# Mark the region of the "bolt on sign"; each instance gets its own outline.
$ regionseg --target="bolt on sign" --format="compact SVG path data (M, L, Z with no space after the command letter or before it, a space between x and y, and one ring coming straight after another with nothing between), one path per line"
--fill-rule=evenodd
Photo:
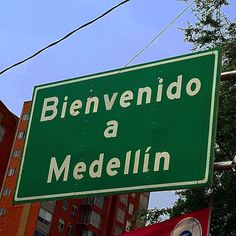
M131 67L48 84L35 87L34 92L31 112L14 199L14 203L19 203L71 197L80 197L93 196L99 194L114 194L139 191L167 190L184 188L209 186L212 179L213 156L217 109L218 93L218 86L220 75L220 53L218 49L181 56Z

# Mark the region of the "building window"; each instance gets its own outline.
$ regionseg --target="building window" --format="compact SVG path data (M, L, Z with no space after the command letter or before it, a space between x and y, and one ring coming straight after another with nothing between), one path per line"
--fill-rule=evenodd
M4 141L3 140L3 137L5 133L6 129L2 126L0 124L0 142Z
M134 206L131 202L129 205L128 213L131 215L133 214Z
M39 213L38 220L47 225L49 225L51 223L52 219L52 214L43 208L40 208Z
M119 208L118 207L117 215L117 219L119 222L123 224L124 222L125 215L125 211Z
M122 233L122 229L120 227L116 226L114 230L114 235L120 235Z
M69 201L68 200L64 200L63 203L62 208L65 212L67 210L69 205Z
M56 202L57 201L47 201L48 203L54 206L55 206Z
M21 132L18 132L17 138L19 139L23 139L25 134L25 132L23 131L19 131Z
M131 222L129 221L126 222L126 227L125 229L128 233L130 231L131 227Z
M12 157L19 157L20 155L20 150L19 149L15 149L14 151L13 149Z
M77 206L73 205L72 208L72 216L75 217L77 216L78 208Z
M128 195L126 194L122 195L120 195L120 202L121 202L126 205L127 205L128 201Z
M42 232L37 229L36 228L34 235L35 236L48 236L48 234Z
M89 230L82 230L84 231L80 233L79 236L97 236L96 233L93 232Z
M0 136L4 136L5 132L6 129L4 129L6 128L0 125Z
M25 113L24 115L23 113L22 120L29 120L29 113Z
M8 170L8 174L6 175L10 176L14 176L15 174L16 169L14 168L9 168Z
M4 216L6 213L6 208L0 208L0 216Z
M61 217L58 222L58 231L61 232L64 230L64 221Z
M81 203L86 204L90 204L88 205L94 204L94 197L89 197L91 198L87 198L81 199Z
M92 211L90 223L95 227L99 229L101 225L101 215L97 213L94 211Z
M9 196L11 192L11 189L9 188L4 188L3 191L2 195L5 196Z
M68 236L72 236L73 234L73 228L71 224L69 224L68 227L68 233L67 234Z
M140 199L139 208L142 209L147 209L148 205L148 200L149 200L147 196L143 194L140 195Z
M143 192L143 194L149 197L150 196L150 192Z
M88 224L90 221L90 214L91 216L90 212L91 213L89 209L85 209L82 213L81 218L81 223L83 223Z
M103 209L104 203L104 197L102 196L97 196L99 197L95 197L94 202L95 205L101 209Z

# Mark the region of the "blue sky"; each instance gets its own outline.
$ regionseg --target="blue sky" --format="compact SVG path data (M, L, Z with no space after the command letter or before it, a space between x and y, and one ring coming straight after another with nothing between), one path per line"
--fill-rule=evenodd
M134 56L188 5L184 2L176 0L161 1L151 0L146 1L138 0L132 0L107 16L77 33L61 43L29 61L11 70L0 76L0 98L12 112L19 116L24 101L31 100L34 86L37 85L100 72L123 67ZM0 70L30 55L41 48L63 36L72 30L94 18L121 1L114 0L104 0L96 1L92 0L62 1L32 1L28 0L16 1L8 1L1 1L0 6L2 10L0 16ZM163 59L191 52L191 45L185 42L183 32L179 29L187 26L187 21L194 21L189 9L174 25L136 59L131 65ZM174 200L173 192L163 192L151 195L150 207L163 207L171 204ZM224 10L235 20L236 5L235 1L229 1L233 4Z

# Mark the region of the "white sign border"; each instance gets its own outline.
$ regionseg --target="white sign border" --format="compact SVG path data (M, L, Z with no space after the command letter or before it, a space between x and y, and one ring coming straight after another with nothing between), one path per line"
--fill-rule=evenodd
M18 197L19 187L21 179L25 156L26 148L30 131L32 118L34 116L31 114L28 126L21 163L14 198L14 202L20 202L41 199L39 200L45 199L77 196L78 195L85 195L96 194L121 192L124 191L141 190L145 189L145 191L156 188L160 188L180 186L199 184L203 184L208 181L210 160L211 150L212 132L214 120L215 97L216 83L217 79L218 61L218 56L219 52L216 50L212 50L210 51L204 52L190 55L182 56L165 60L142 65L139 65L121 70L119 69L114 71L106 72L100 74L90 75L83 78L80 78L69 80L43 85L35 88L32 106L31 111L33 113L35 104L36 96L37 92L42 89L59 86L63 85L77 82L81 82L85 80L89 80L105 76L113 75L118 73L122 73L155 66L165 64L191 59L214 54L215 58L213 78L213 83L211 95L211 100L210 119L209 124L208 139L207 154L205 175L204 179L200 180L181 182L148 185L114 188L95 190L84 191L68 193L56 194L44 195L29 197Z

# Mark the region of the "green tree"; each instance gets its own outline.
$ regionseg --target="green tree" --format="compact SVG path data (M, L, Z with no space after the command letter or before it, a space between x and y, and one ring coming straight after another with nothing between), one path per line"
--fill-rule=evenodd
M221 173L215 171L213 185L211 189L190 189L175 192L179 198L172 209L170 209L170 216L172 217L209 206L213 206L213 211L211 227L210 231L212 236L236 235L236 229L235 225L236 219L236 173L232 171L225 171ZM220 47L222 51L222 71L236 70L236 22L230 22L222 12L223 7L230 7L228 0L197 0L192 12L196 18L196 22L192 24L188 22L188 27L184 29L185 36L185 40L193 44L193 50L205 49L215 47ZM215 148L215 161L227 161L232 160L236 153L236 80L231 80L222 82L220 88L218 123Z
M153 209L142 209L137 211L133 216L131 221L131 225L130 229L135 230L133 229L139 228L157 223L162 221L168 217L169 217L169 210L168 208L164 208L160 209L155 208Z

